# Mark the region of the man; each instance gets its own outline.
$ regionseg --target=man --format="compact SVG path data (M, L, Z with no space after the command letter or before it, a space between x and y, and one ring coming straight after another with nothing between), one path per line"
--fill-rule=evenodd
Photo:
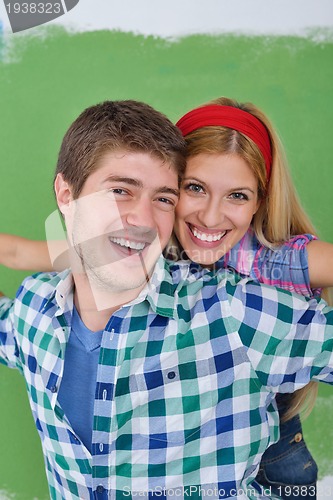
M177 129L162 115L143 103L120 101L103 103L85 110L66 133L60 151L55 181L55 191L59 209L64 218L70 244L71 273L43 274L26 279L13 302L4 298L0 303L0 355L5 363L21 370L26 380L32 410L41 438L52 499L161 498L255 498L258 493L253 481L263 452L277 437L279 420L274 400L275 392L291 392L305 385L312 377L333 383L333 313L322 304L249 282L224 271L214 276L204 270L198 271L184 263L169 264L160 255L171 234L178 195L178 179L184 167L184 144Z

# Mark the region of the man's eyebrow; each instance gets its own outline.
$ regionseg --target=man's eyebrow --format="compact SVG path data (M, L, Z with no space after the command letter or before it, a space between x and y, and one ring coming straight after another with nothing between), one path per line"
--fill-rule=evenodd
M143 184L140 180L130 177L119 176L115 175L110 175L112 176L108 176L105 182L120 182L126 184L132 185L132 186L140 188L144 188ZM171 194L179 198L180 194L180 193L179 189L175 189L168 186L162 186L157 188L156 187L155 194L160 193Z
M120 182L132 185L138 187L143 188L143 184L140 180L130 177L126 177L122 176L110 175L112 176L108 176L105 180L105 182Z
M156 190L156 194L159 193L171 194L179 198L180 194L180 193L179 189L174 189L167 186L164 186L157 189Z

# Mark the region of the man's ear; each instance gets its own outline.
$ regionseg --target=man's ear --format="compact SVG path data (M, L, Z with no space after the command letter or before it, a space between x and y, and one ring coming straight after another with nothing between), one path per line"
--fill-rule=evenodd
M58 207L61 213L65 216L67 215L72 201L73 201L72 191L70 186L67 181L64 180L63 175L59 173L56 177L54 184L54 186Z

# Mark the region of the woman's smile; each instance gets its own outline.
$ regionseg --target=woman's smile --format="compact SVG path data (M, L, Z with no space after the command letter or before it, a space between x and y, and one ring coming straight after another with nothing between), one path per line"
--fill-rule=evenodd
M182 183L180 200L176 209L175 233L183 249L191 260L204 265L213 264L222 257L241 239L248 229L252 221L253 216L259 205L257 192L258 184L255 176L246 162L236 154L221 154L201 153L196 156L189 158L184 179Z

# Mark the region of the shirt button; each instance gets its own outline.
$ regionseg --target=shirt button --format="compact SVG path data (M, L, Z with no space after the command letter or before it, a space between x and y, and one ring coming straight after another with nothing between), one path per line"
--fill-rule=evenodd
M298 443L302 440L302 433L298 433L294 436L294 440L297 444Z
M50 389L52 393L56 393L57 391L57 387L56 386L52 386Z
M103 485L98 485L96 490L98 494L99 493L100 494L104 492L104 488Z
M176 377L176 373L173 371L169 372L167 375L168 379L172 380L173 379Z

